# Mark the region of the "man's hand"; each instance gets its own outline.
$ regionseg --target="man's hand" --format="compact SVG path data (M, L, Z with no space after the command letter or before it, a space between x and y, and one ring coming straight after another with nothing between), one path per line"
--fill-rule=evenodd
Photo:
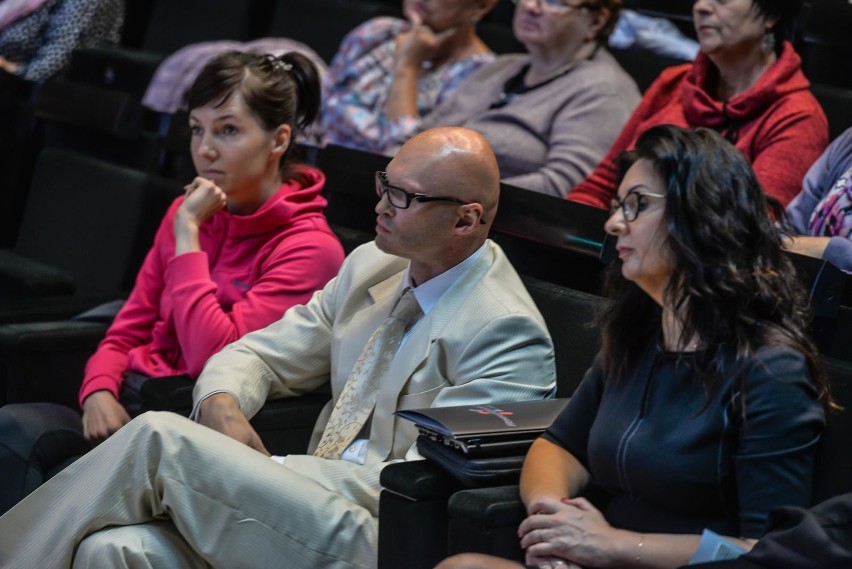
M96 444L103 441L131 420L127 412L110 391L96 391L87 397L83 404L83 425L85 438L91 442Z
M228 393L217 393L203 400L200 406L198 421L201 424L226 435L268 456L272 455L264 446L259 436L238 407L236 399Z

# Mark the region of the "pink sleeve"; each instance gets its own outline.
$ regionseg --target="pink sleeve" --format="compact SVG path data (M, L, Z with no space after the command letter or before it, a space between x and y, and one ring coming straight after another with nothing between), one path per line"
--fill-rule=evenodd
M224 310L217 300L217 286L210 278L207 255L202 252L184 254L169 260L169 276L166 287L174 299L175 326L188 374L195 377L200 374L207 360L226 345L250 332L264 327L281 318L284 312L293 305L307 302L315 290L321 289L336 274L343 260L343 251L338 241L330 232L318 230L311 220L312 228L301 231L282 240L260 267L261 274L243 299L234 304L230 312Z
M128 363L128 353L134 348L151 341L151 331L159 315L160 300L164 285L163 278L164 268L162 256L174 254L174 242L172 228L174 214L180 203L180 199L174 202L164 217L155 237L154 244L148 253L139 272L133 289L127 301L119 312L93 356L87 361L83 382L79 394L79 402L81 406L88 395L98 390L108 390L117 398Z

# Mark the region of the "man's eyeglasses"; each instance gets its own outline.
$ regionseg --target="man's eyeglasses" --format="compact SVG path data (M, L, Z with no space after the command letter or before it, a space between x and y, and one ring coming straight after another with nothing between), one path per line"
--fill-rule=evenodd
M665 198L665 194L651 193L642 193L636 190L630 190L623 199L618 198L617 196L611 199L609 213L611 217L619 207L626 222L631 222L636 220L645 203L646 198L652 197L655 198Z
M532 0L538 7L544 11L555 13L567 13L573 10L589 10L594 7L589 3L571 4L564 0ZM513 3L517 5L525 2L529 0L512 0Z
M400 209L408 209L413 201L417 201L421 203L442 201L454 203L462 205L468 205L477 202L470 202L462 200L458 198L447 196L435 196L422 193L409 192L402 188L388 184L387 173L383 171L377 171L375 176L376 192L379 199L386 195L391 206ZM485 221L481 219L480 223L484 225Z

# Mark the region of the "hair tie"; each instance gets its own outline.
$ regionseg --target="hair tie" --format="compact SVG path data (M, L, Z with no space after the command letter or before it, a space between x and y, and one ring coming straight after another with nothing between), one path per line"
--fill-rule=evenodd
M276 72L277 71L289 72L293 66L291 63L282 61L279 57L274 56L270 54L271 55L267 55L267 59L271 64Z

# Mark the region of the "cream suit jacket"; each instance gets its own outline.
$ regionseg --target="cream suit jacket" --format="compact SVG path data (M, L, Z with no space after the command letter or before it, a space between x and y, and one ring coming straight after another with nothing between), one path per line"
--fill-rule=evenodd
M541 316L514 269L498 245L488 240L484 253L450 288L412 330L393 361L373 413L366 464L417 456L412 450L417 434L413 425L392 415L398 409L489 403L552 397L556 389L553 345ZM242 337L209 360L196 385L193 399L198 402L211 393L226 391L235 395L243 412L251 418L269 398L299 396L330 380L333 398L317 421L310 451L315 446L353 366L372 333L389 314L402 291L407 260L381 252L372 242L350 253L336 278L315 294L307 304L293 307L276 323Z

